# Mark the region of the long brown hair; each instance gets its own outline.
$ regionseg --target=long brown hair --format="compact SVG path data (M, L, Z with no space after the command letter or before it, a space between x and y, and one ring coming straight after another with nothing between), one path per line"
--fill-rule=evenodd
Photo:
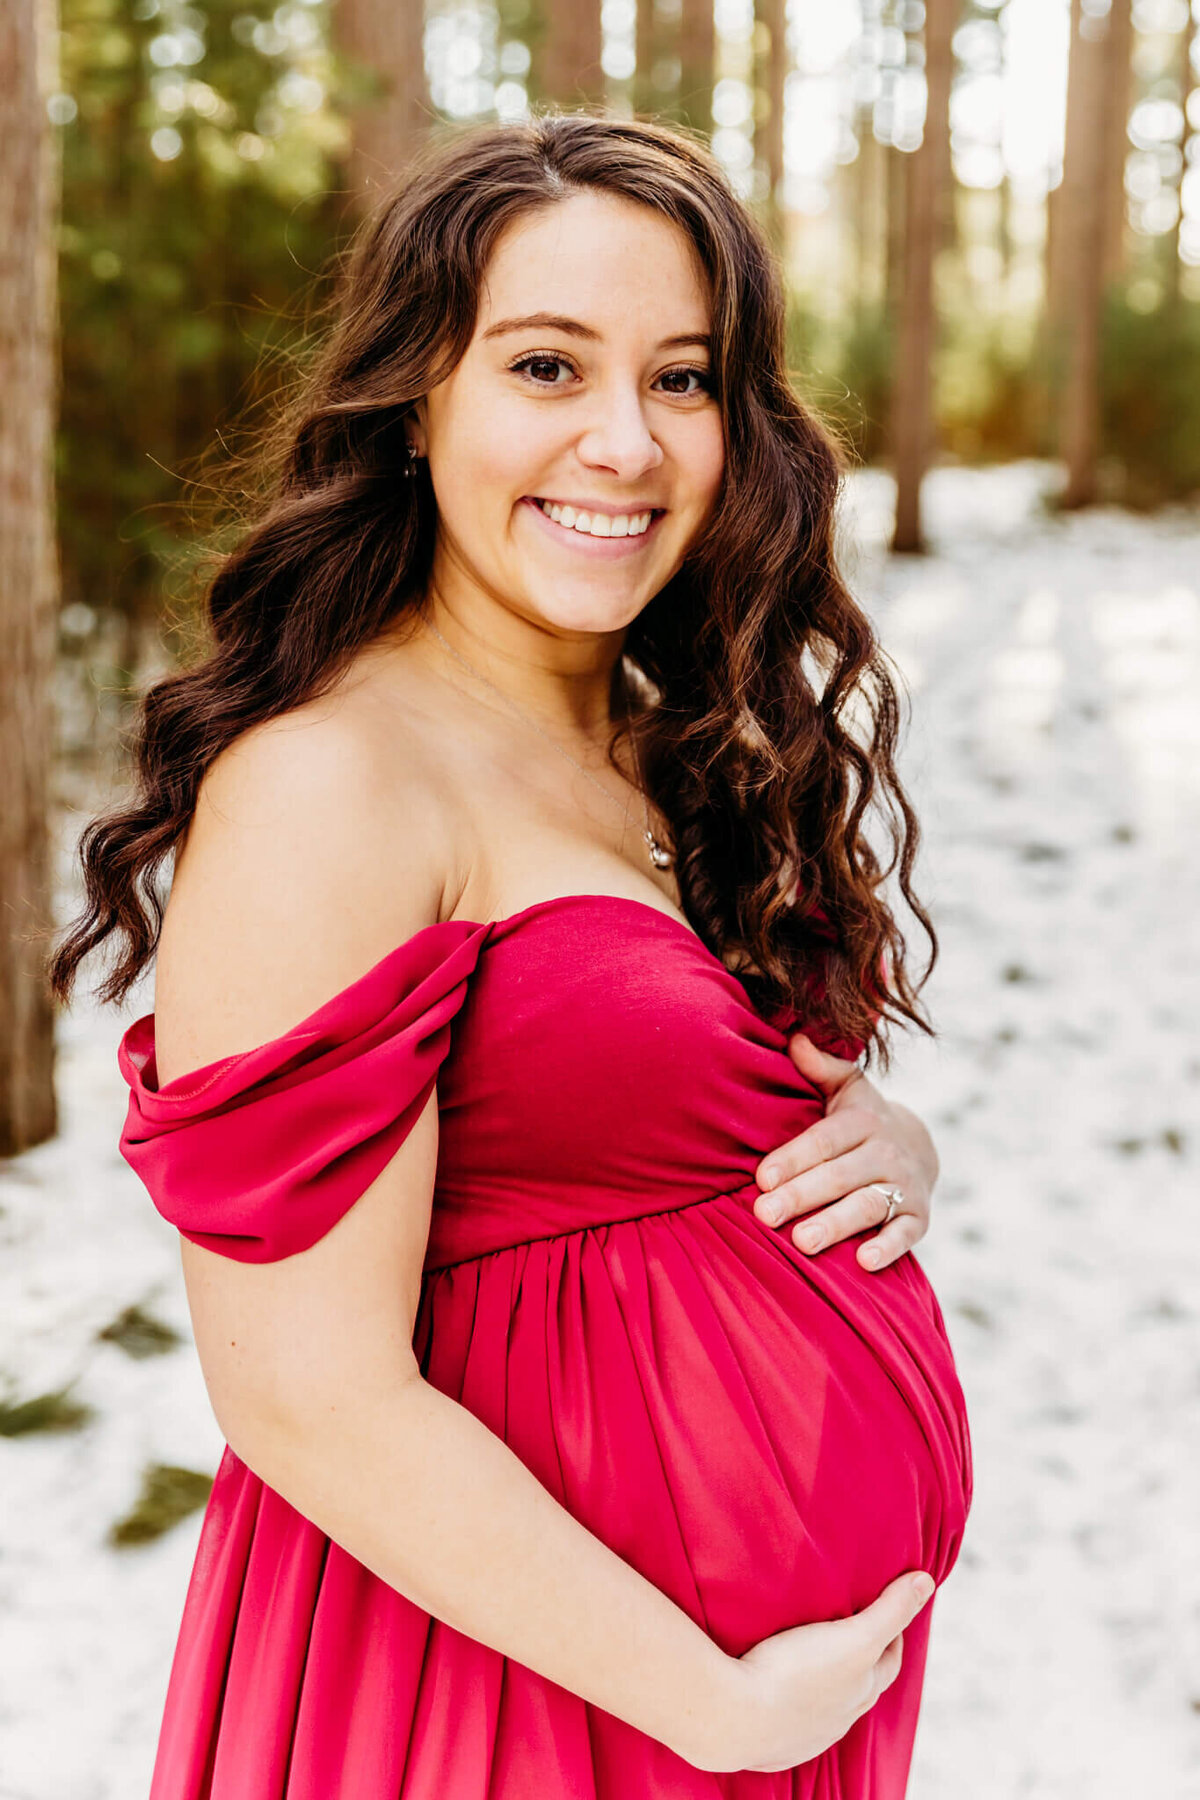
M473 337L482 278L500 236L516 220L580 190L599 190L646 205L681 227L695 246L710 288L713 388L722 410L726 450L723 491L677 573L631 624L614 675L612 753L624 730L636 729L646 784L670 826L685 916L765 1011L801 1005L814 1034L831 1047L868 1043L888 1067L885 1021L906 1019L933 1035L915 1000L937 957L936 933L909 886L919 827L893 764L901 711L886 657L835 565L832 522L843 468L834 440L791 389L785 364L783 288L773 252L709 151L686 133L655 123L549 111L522 123L465 127L431 143L356 236L328 339L269 443L271 476L260 515L218 567L206 596L210 647L197 665L159 680L143 698L134 748L134 801L89 822L79 841L87 904L48 963L53 992L65 1001L81 959L115 932L124 945L98 996L119 1002L154 953L165 907L155 877L186 831L205 769L242 731L324 693L362 646L422 600L432 561L437 509L427 473L404 481L404 420L413 403L452 371ZM931 958L916 988L906 972L904 940L879 889L897 867L900 892L930 938ZM863 830L873 806L886 821L889 857L884 865Z

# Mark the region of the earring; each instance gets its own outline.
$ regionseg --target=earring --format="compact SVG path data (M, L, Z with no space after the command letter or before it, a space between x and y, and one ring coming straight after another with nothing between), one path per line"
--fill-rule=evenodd
M406 460L403 470L404 477L413 478L416 474L416 465L419 459L419 453L417 447L409 442L406 447Z

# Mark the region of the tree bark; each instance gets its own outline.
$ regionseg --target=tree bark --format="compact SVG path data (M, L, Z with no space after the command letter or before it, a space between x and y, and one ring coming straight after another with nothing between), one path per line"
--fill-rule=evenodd
M880 301L886 294L886 263L887 207L883 191L886 181L885 149L874 135L872 109L867 107L859 110L856 126L859 149L850 173L851 211L854 238L855 306L864 307Z
M655 0L637 0L635 35L635 69L633 93L635 114L639 116L652 115L660 110L661 97L653 82L654 70L660 54L662 34L656 11Z
M783 227L782 189L784 176L784 97L788 63L786 40L786 0L757 0L755 11L759 23L766 27L769 38L758 83L766 111L756 131L758 157L767 177L765 217L770 234L777 247L782 247Z
M1096 122L1096 95L1088 95L1089 70L1086 55L1072 55L1069 67L1063 181L1048 197L1048 225L1046 262L1046 318L1052 329L1065 330L1074 296L1073 239L1070 224L1062 215L1073 202L1078 167L1098 163L1102 188L1104 277L1106 282L1118 279L1125 269L1127 204L1124 181L1128 147L1128 122L1132 93L1132 11L1130 0L1113 0L1104 55L1103 120ZM1072 1L1071 46L1077 42L1082 14L1075 0ZM1099 129L1103 144L1098 154L1087 134Z
M713 127L712 106L715 66L715 41L714 0L682 0L678 37L680 68L679 110L683 121L710 137Z
M355 209L367 211L400 175L423 139L434 116L429 97L424 64L425 0L337 0L333 10L334 42L356 87L374 88L351 104L352 140L348 169Z
M1007 171L1003 175L997 194L997 244L999 252L1001 269L1001 280L1006 292L1012 269L1014 245L1013 236L1013 191L1011 178Z
M56 283L54 233L57 204L57 155L45 109L57 27L50 0L9 0L0 14L0 464L0 851L0 1155L13 1155L42 1141L58 1130L54 1086L54 1011L44 967L52 925L51 858L49 828L57 594L57 570L53 523L53 436L56 406Z
M898 321L904 280L907 188L909 157L890 143L883 146L885 199L884 240L884 281L886 308L890 319Z
M1180 253L1180 229L1182 221L1182 180L1187 168L1186 155L1191 134L1186 112L1187 104L1193 85L1193 50L1200 42L1200 13L1193 12L1192 17L1181 31L1178 49L1178 100L1184 115L1178 145L1183 160L1180 177L1180 212L1171 231L1167 236L1166 285L1168 304L1176 310L1182 301L1182 263Z
M925 548L920 505L921 486L933 449L932 361L935 335L934 267L951 168L949 110L953 64L952 41L960 10L959 0L927 0L925 15L926 118L921 146L907 157L903 275L899 309L896 368L889 435L897 487L896 524L891 548L896 552L921 552Z
M548 0L546 28L538 49L538 89L545 97L567 108L598 105L604 100L605 84L601 61L602 41L600 0Z
M1108 76L1105 102L1107 126L1103 133L1104 185L1104 277L1106 285L1118 280L1125 271L1127 202L1125 188L1125 167L1129 148L1128 125L1132 95L1133 22L1130 0L1114 0L1110 17L1111 40L1107 54Z
M1057 315L1052 320L1053 331L1066 352L1060 449L1068 470L1062 505L1067 508L1081 508L1096 501L1101 428L1100 383L1105 276L1106 220L1104 172L1112 152L1108 141L1118 126L1106 114L1106 102L1113 92L1113 64L1129 41L1117 19L1130 10L1130 0L1114 0L1110 14L1100 19L1084 13L1080 0L1072 0L1067 132L1058 231ZM1123 140L1127 123L1121 117L1118 129Z

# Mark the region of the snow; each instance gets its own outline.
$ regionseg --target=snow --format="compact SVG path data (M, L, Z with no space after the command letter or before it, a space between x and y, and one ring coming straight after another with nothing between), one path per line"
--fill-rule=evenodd
M886 1089L928 1119L943 1158L931 1230L917 1251L944 1309L971 1415L977 1492L961 1559L938 1598L909 1800L1123 1800L1200 1798L1200 1241L1194 1227L1200 1078L1200 941L1200 517L1181 509L1145 518L1107 510L1055 518L1040 503L1059 477L1049 464L935 471L926 487L932 556L889 560L884 548L893 492L884 472L860 471L849 482L842 523L845 564L911 697L901 767L925 833L914 880L939 932L941 955L922 997L940 1035L899 1037ZM96 1412L81 1430L0 1440L0 1800L128 1800L147 1791L167 1674L200 1523L197 1513L151 1545L114 1551L104 1534L135 1500L144 1465L159 1461L214 1472L221 1448L191 1341L176 1240L116 1150L127 1095L114 1058L119 1033L153 1002L145 981L123 1009L97 1009L84 993L59 1023L60 1135L0 1169L0 1391L19 1399L66 1385ZM134 1302L182 1333L181 1348L138 1361L95 1334Z

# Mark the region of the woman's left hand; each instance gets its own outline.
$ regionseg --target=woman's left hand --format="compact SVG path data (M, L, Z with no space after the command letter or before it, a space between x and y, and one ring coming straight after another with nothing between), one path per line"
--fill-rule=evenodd
M857 1260L864 1269L881 1269L912 1248L928 1230L932 1190L940 1168L931 1136L917 1115L897 1102L889 1102L856 1063L822 1052L802 1031L790 1034L788 1049L796 1068L826 1096L826 1114L800 1134L768 1153L755 1172L763 1194L755 1203L755 1216L773 1226L806 1214L790 1235L798 1248L811 1253L881 1223L887 1199L867 1184L897 1185L903 1192L903 1207L884 1228L858 1247Z

